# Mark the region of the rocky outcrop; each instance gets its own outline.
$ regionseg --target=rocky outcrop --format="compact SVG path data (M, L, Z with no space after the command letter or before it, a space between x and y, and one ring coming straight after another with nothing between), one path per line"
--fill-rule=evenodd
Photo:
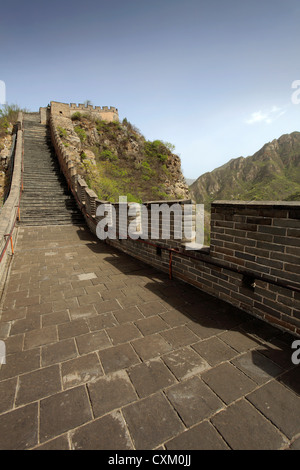
M96 119L92 116L76 114L69 118L57 115L52 115L54 124L59 133L63 143L68 149L68 154L75 163L78 171L102 200L106 199L117 203L119 195L128 195L129 199L141 202L157 200L184 199L189 198L189 190L181 170L181 162L179 156L173 154L168 145L159 140L152 142L146 140L137 129L126 120L122 122L108 122Z

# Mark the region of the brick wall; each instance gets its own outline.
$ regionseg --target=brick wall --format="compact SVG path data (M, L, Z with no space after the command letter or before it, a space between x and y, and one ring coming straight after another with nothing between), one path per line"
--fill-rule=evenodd
M181 279L247 312L300 337L300 202L252 202L220 201L212 204L211 215L211 245L200 250L187 250L185 244L194 240L177 240L172 227L170 240L163 239L160 233L157 239L126 239L106 240L109 244L159 269L169 273L172 277ZM98 199L96 194L88 188L86 182L78 175L67 149L62 144L51 117L50 124L53 142L63 171L91 230L96 233L97 223L101 222L101 217L97 217L97 208L107 203ZM183 205L191 201L170 201L169 204L176 202ZM118 224L119 205L114 204L116 211ZM143 224L149 225L149 219ZM132 224L132 217L127 221ZM149 208L150 203L144 204ZM194 224L193 217L190 223Z
M229 295L238 301L238 306L267 320L300 334L300 206L300 202L255 202L249 203L224 201L213 204L212 209L212 228L210 257L217 260L224 266L235 270L240 273L238 287ZM250 286L254 281L255 287Z
M158 268L171 273L172 277L181 279L266 321L300 336L300 204L293 202L267 202L263 203L227 202L217 202L212 205L211 240L211 247L195 251L185 250L183 243L161 240L109 240L108 243L125 252Z
M40 120L41 124L45 124L45 125L49 123L50 113L50 107L40 107L39 111L40 113Z

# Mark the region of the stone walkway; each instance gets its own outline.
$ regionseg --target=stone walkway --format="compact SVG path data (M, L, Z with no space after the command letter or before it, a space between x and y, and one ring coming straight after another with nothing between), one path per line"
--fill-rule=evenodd
M293 337L259 321L232 307L178 281L170 281L167 275L160 273L96 240L83 226L19 227L15 254L7 286L0 323L0 339L4 340L7 352L6 363L0 366L0 449L164 449L171 450L212 449L300 449L299 367L291 362Z

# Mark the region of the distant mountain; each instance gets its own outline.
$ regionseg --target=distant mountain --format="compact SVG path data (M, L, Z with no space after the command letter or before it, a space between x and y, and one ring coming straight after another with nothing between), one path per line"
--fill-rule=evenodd
M211 172L206 173L199 177L190 187L190 191L193 199L198 203L204 203L206 208L209 209L210 203L216 200L300 200L300 132L292 132L294 133L284 135L266 144L257 152L253 156L236 158L231 160L227 163Z
M196 179L186 178L185 177L185 181L188 186L192 185L192 183L196 181Z

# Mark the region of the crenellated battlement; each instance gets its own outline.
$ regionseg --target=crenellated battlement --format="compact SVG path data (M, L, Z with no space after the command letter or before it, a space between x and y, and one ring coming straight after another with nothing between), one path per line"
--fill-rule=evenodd
M119 121L118 109L116 107L100 106L95 106L82 104L70 103L71 104L51 101L50 105L51 109L51 115L59 115L70 118L75 112L91 113L94 116L99 118L110 122L113 121Z
M118 113L118 109L116 107L98 106L89 105L72 103L69 105L71 111L87 111L106 112L111 112Z

